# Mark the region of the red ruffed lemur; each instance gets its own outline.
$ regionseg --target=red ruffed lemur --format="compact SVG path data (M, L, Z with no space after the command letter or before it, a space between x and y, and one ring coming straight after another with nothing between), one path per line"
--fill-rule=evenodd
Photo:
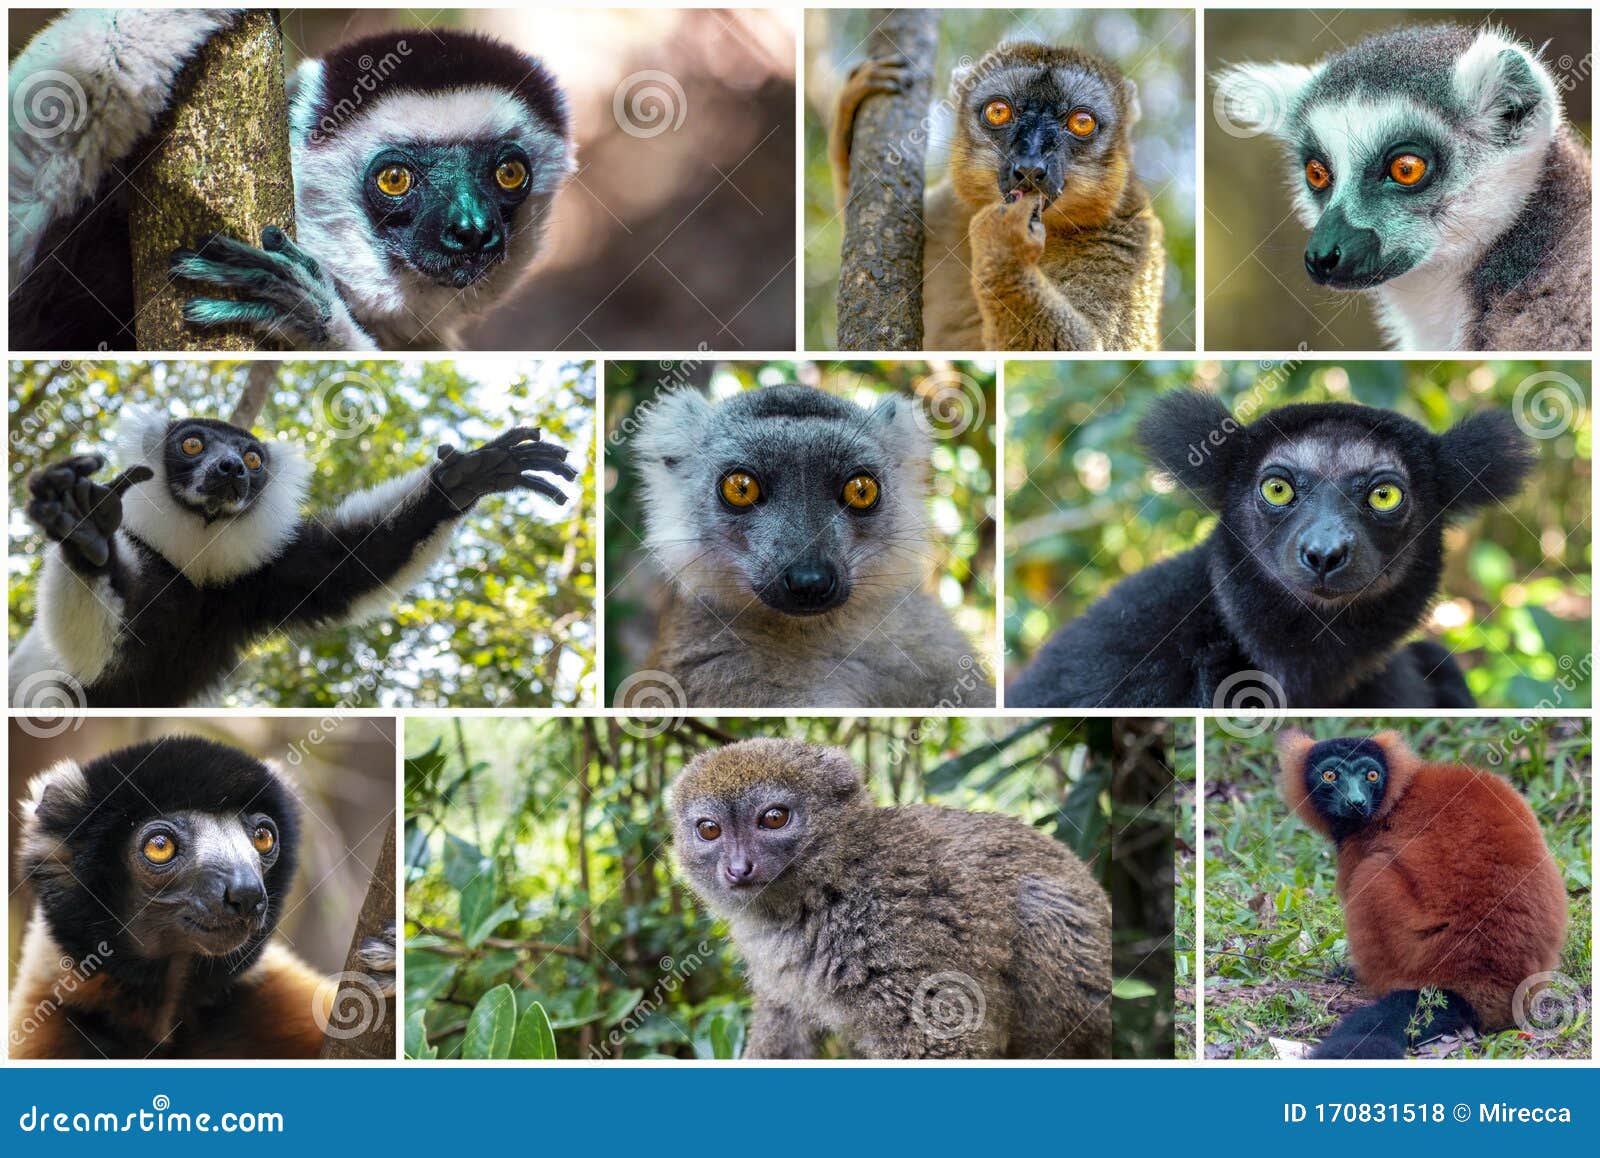
M22 807L20 863L36 899L10 1001L9 1058L313 1058L318 1056L336 987L272 937L284 910L299 851L298 803L291 785L269 765L232 747L193 737L166 737L113 752L83 765L64 760L34 778ZM359 960L384 999L393 994L393 925L362 944Z
M1503 779L1469 765L1424 763L1394 731L1317 741L1293 728L1278 735L1281 795L1307 825L1332 839L1338 849L1337 888L1345 919L1347 941L1356 976L1378 1000L1344 1017L1312 1053L1314 1058L1400 1058L1411 1040L1426 1040L1467 1027L1490 1032L1513 1024L1513 995L1525 983L1555 968L1563 945L1567 911L1565 885L1537 820L1520 795ZM1445 1004L1422 1001L1422 989L1441 990Z

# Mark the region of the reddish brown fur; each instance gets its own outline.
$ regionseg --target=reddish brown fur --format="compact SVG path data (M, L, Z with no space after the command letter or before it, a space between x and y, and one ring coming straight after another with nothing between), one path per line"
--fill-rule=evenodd
M1337 881L1352 962L1362 983L1377 996L1396 990L1438 987L1453 990L1471 1003L1487 1031L1512 1025L1512 995L1531 976L1555 969L1564 939L1568 903L1562 877L1547 847L1539 823L1520 795L1503 779L1467 765L1423 763L1394 731L1374 735L1388 762L1391 780L1374 820L1339 846ZM1328 826L1307 801L1302 768L1313 741L1303 733L1291 730L1279 735L1280 785L1285 801L1312 827L1326 835Z

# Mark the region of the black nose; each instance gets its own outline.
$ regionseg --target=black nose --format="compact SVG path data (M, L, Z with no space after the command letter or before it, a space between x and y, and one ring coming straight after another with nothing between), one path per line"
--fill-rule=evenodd
M485 217L476 215L459 217L445 225L441 239L443 248L466 255L475 255L495 249L500 243L500 230Z
M1036 158L1025 158L1014 162L1011 168L1012 183L1019 185L1042 186L1048 177L1047 168L1043 160Z
M784 586L797 605L806 608L819 607L826 604L837 592L838 584L836 571L830 563L812 560L793 564L783 573Z
M265 909L266 895L260 880L253 875L240 875L227 882L224 889L223 900L226 907L235 915L242 918L255 918Z
M1318 578L1326 578L1342 568L1349 560L1351 552L1350 539L1308 538L1299 545L1299 558L1302 566Z
M218 459L217 467L223 474L233 477L242 477L246 471L241 458L230 455Z
M1315 280L1325 280L1335 274L1339 268L1342 256L1341 246L1333 244L1322 247L1314 243L1305 251L1305 265L1308 272Z

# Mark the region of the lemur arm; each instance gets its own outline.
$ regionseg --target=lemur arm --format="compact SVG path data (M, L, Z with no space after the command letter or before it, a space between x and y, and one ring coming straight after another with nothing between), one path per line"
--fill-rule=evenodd
M12 114L9 133L10 268L12 293L43 255L40 245L52 226L92 202L167 107L177 75L209 37L235 20L238 9L68 9L35 37L11 65L8 84Z
M262 629L352 621L375 615L423 576L446 549L457 521L484 495L526 488L557 502L566 500L563 492L537 474L549 474L572 482L578 474L565 463L566 450L539 440L538 429L517 427L479 449L465 453L441 446L436 463L350 497L328 515L305 519L284 551L274 561L242 580L254 591L253 611Z
M858 64L851 70L836 99L834 116L829 131L828 149L837 209L842 212L848 200L853 122L861 104L867 97L876 94L894 94L902 91L911 83L910 62L902 56L870 58Z
M1021 198L984 208L972 217L968 233L973 257L971 284L981 313L984 348L991 350L1049 351L1098 350L1105 348L1094 324L1047 275L1039 263L1046 251L1047 235L1038 198Z

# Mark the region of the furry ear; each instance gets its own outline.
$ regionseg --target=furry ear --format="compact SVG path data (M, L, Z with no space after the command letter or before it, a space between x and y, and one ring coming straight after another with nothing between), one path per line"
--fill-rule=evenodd
M1264 134L1286 140L1290 120L1302 94L1321 69L1284 62L1247 63L1228 66L1213 75L1215 90L1213 110L1231 134L1244 136Z
M1244 428L1215 395L1197 390L1177 390L1157 398L1140 421L1137 438L1151 463L1215 508L1225 503L1232 462L1242 448Z
M701 393L691 387L668 392L640 408L643 412L638 431L633 440L634 452L644 461L673 470L685 459L696 455L703 446L703 438L713 417L713 404Z
M1494 501L1508 499L1518 492L1538 459L1529 440L1510 415L1502 411L1488 411L1468 418L1437 437L1435 463L1439 498L1444 510L1453 515L1467 514Z
M1383 799L1375 815L1375 819L1381 818L1389 812L1404 795L1413 778L1421 768L1422 761L1397 731L1386 729L1373 735L1371 739L1383 752L1388 768L1388 776Z
M890 394L878 402L871 411L872 420L879 432L880 437L896 459L907 464L927 464L931 454L931 437L924 418L918 410L921 402L916 399Z
M1280 796L1286 805L1311 829L1325 836L1330 834L1328 822L1310 803L1305 777L1306 761L1316 742L1309 734L1299 728L1286 728L1276 735L1275 746L1279 760L1278 787Z
M26 797L20 804L20 863L25 877L63 876L71 872L72 848L58 833L71 830L89 810L89 788L81 767L74 760L64 759L33 777L28 784Z
M1456 61L1452 83L1458 96L1468 108L1490 123L1496 136L1506 145L1530 136L1542 139L1553 129L1559 114L1559 99L1553 81L1535 54L1502 31L1488 27L1481 30L1471 46Z
M1125 78L1123 84L1125 101L1127 109L1125 127L1130 129L1142 119L1142 107L1140 102L1137 84L1130 78Z

